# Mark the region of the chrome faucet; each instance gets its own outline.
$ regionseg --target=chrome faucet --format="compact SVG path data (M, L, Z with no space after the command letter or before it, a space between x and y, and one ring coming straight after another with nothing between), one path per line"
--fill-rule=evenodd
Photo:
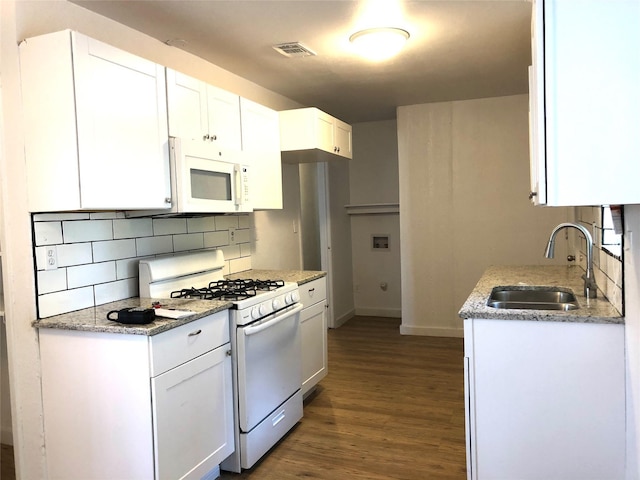
M588 298L597 298L597 287L593 269L593 240L589 231L583 226L579 224L569 223L560 223L551 233L545 253L546 258L554 258L555 236L561 229L571 227L578 229L584 236L586 240L587 254L587 267L586 274L582 276L584 283L584 295Z

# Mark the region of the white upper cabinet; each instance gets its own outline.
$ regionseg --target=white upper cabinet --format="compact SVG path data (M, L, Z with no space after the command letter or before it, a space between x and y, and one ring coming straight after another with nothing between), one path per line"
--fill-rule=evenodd
M532 67L530 73L530 110L532 174L532 200L536 203L556 206L640 203L640 190L636 184L640 174L640 87L640 3L636 0L622 0L614 2L607 0L534 0L532 28Z
M25 136L25 152L28 178L29 210L33 212L79 210L122 209L162 209L170 205L170 187L166 97L164 67L72 31L67 30L28 39L20 44L20 50Z
M175 137L212 142L222 150L240 151L241 147L240 112L240 100L239 96L216 87L194 78L167 68L167 80L169 115L169 134Z
M282 194L282 173L279 137L280 128L278 112L249 100L241 98L241 117L242 147L245 157L251 168L250 175L250 197L254 209L282 209L283 205Z
M352 159L352 129L350 125L325 113L314 107L280 111L280 133L282 156L283 161L293 163L328 161L336 159Z

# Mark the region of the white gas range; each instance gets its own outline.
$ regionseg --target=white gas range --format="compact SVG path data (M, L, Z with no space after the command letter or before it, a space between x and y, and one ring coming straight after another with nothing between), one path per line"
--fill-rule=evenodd
M192 253L141 260L139 266L140 296L157 299L168 298L189 298L226 300L234 303L230 313L234 399L235 453L223 462L222 469L236 472L251 467L302 418L300 313L302 309L297 284L277 280L263 281L248 279L224 280L224 255L219 249Z

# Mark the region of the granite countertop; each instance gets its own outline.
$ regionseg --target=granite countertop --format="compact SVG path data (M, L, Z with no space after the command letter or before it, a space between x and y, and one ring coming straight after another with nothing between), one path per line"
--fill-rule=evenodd
M178 299L166 299L160 300L162 307L190 310L194 311L194 314L176 319L158 317L151 323L142 325L124 324L109 320L105 317L109 311L127 308L142 307L149 308L156 299L136 297L59 315L34 321L32 325L37 328L47 328L96 332L143 335L152 336L220 311L228 309L233 305L227 301Z
M326 276L326 272L322 271L300 270L267 270L253 269L225 276L229 279L236 279L249 278L259 280L282 280L286 282L294 282L301 285Z
M459 312L459 316L463 318L516 320L568 322L587 323L601 323L624 324L624 318L599 291L597 299L587 299L583 293L583 281L581 277L584 272L579 266L491 266L485 271ZM514 286L550 286L565 287L571 289L577 298L580 308L575 310L567 311L512 309L498 309L487 306L487 301L493 288L497 286Z
M96 332L147 335L155 335L214 313L231 308L233 303L227 301L178 299L164 299L160 300L163 307L193 310L195 314L175 319L157 317L152 323L142 325L124 324L108 320L106 316L109 311L127 308L142 307L149 308L156 299L135 297L94 307L36 320L31 325L37 328L47 328ZM226 278L233 279L249 278L261 280L274 279L297 283L301 285L325 276L327 272L319 271L281 270L249 270L226 276Z

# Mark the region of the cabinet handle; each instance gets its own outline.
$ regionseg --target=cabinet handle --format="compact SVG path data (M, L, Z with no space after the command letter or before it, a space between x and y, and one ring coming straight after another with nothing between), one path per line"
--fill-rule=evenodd
M226 352L226 356L231 356L232 353L231 350L227 350Z
M210 138L211 137L207 134L206 133L203 137L203 140L209 140Z
M217 135L212 135L211 137L211 141L216 141L217 139Z
M171 197L166 197L165 199L165 203L170 204L172 203L172 201Z
M528 198L530 199L528 200L532 200L536 195L537 197L537 192L530 192Z
M202 331L203 330L199 329L196 331L192 332L187 335L189 336L195 336L199 335Z

